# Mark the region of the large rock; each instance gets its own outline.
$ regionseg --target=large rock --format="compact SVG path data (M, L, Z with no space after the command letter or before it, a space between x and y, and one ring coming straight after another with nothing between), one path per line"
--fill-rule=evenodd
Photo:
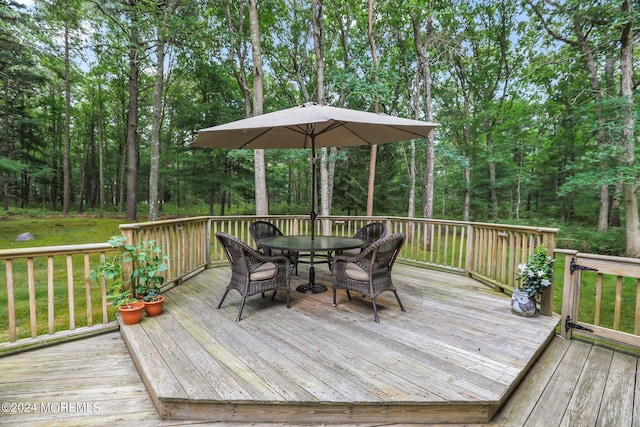
M34 240L34 236L31 233L27 232L26 233L22 233L17 236L16 241L25 241Z

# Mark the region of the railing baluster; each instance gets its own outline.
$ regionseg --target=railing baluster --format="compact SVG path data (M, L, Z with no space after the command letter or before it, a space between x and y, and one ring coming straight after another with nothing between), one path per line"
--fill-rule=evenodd
M69 316L69 320L70 324L69 329L71 330L75 329L75 304L74 289L73 266L73 257L71 253L66 256L67 264L67 280L68 298Z
M9 342L15 342L17 334L16 331L16 323L15 300L14 292L13 271L13 259L7 259L5 263L7 284L8 310Z
M33 257L29 257L27 260L28 291L29 297L30 323L31 333L31 337L33 338L37 337L37 307L36 302L35 279L35 275L34 268Z
M54 274L55 270L54 265L54 257L50 255L47 258L47 278L48 286L47 284L48 292L48 329L50 334L55 333L55 283Z
M623 280L622 276L617 276L616 281L615 303L614 316L614 330L620 330L620 322L622 302L622 290Z
M90 271L91 269L89 253L85 252L84 255L84 262L85 284L86 311L87 319L87 326L93 326L92 298L91 291L91 284Z

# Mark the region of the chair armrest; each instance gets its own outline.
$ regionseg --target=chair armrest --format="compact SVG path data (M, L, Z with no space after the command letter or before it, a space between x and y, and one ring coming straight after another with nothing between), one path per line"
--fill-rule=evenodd
M333 259L335 261L348 262L357 262L365 258L370 258L373 251L374 252L378 245L373 244L368 246L362 251L357 255L350 256L342 255L336 255Z
M289 259L282 255L276 255L272 256L266 255L258 251L252 249L251 252L247 252L247 256L261 262L262 263L267 262L271 262L276 264L285 263L289 263Z

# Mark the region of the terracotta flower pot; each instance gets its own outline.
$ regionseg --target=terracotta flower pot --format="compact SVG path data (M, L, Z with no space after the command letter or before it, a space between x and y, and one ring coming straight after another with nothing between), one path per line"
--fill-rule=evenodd
M132 302L125 305L120 306L119 309L122 321L127 325L131 325L139 323L142 317L143 312L145 305L143 302Z
M165 295L159 295L155 301L144 302L144 310L147 316L152 317L161 314L163 307L163 303L165 299Z

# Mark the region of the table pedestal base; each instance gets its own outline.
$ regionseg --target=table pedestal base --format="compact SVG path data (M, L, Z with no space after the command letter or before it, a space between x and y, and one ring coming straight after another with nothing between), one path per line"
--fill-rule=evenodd
M325 285L315 283L315 270L313 264L313 254L311 258L311 263L309 273L309 283L300 285L296 287L296 291L302 293L311 294L315 294L325 292L329 289Z
M310 294L315 294L325 292L329 289L327 287L321 284L311 283L308 284L303 284L296 287L296 291L301 293Z

